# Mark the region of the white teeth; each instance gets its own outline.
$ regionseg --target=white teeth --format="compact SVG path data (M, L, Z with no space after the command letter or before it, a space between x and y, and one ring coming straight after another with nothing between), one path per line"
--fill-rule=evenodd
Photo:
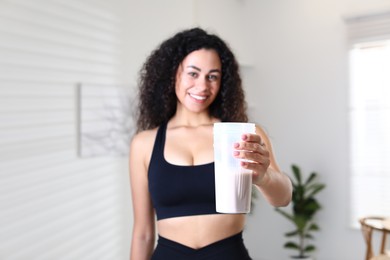
M204 96L200 96L192 94L189 94L190 96L198 100L204 100L207 98Z

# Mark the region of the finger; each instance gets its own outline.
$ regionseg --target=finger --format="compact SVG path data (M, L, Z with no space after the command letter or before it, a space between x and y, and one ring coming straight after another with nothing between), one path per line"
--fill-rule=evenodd
M254 175L261 174L259 173L265 172L265 171L269 166L269 160L265 160L264 163L260 164L258 163L244 162L246 161L241 162L241 166L246 169L251 170Z
M244 134L241 137L243 141L250 142L262 143L262 141L260 135L248 133Z
M266 143L262 140L261 136L256 134L252 134L248 133L249 134L243 134L242 136L242 140L246 142L248 142L259 143L261 146L266 147Z
M267 151L263 151L262 153L243 151L245 150L237 150L233 152L233 155L237 158L248 160L253 162L261 164L266 163L269 161L269 152Z
M256 143L250 142L241 142L239 143L235 143L234 146L235 149L238 150L248 151L262 154L268 156L269 153L265 145L265 144Z
M251 142L239 142L234 144L234 148L238 150L245 150L255 152L261 152L262 148L263 149L259 143Z

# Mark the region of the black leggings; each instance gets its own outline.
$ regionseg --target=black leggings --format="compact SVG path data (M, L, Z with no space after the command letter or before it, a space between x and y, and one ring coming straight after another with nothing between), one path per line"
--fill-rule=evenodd
M159 237L157 246L152 256L151 260L220 260L251 260L247 250L244 245L242 236L242 232L222 240L218 241L206 246L199 249L195 249L165 238L160 236Z

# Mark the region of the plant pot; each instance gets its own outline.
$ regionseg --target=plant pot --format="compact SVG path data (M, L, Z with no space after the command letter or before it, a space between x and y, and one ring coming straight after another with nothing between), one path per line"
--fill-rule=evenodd
M310 256L302 257L296 256L292 256L289 258L299 260L315 260L314 257Z

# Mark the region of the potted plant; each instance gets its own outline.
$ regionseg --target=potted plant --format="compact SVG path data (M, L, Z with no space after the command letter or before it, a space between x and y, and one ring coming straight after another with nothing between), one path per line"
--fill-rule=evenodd
M315 197L316 194L325 188L326 185L316 182L317 174L318 173L312 172L306 180L303 180L300 168L296 165L292 165L293 177L292 181L293 187L292 202L291 200L292 208L291 214L279 208L274 209L293 223L295 227L293 231L285 233L285 236L289 238L297 237L297 240L290 240L284 244L285 248L296 250L298 251L298 255L291 257L297 259L311 259L309 254L316 249L315 245L308 242L314 238L312 232L319 230L319 226L314 222L314 215L322 208Z

